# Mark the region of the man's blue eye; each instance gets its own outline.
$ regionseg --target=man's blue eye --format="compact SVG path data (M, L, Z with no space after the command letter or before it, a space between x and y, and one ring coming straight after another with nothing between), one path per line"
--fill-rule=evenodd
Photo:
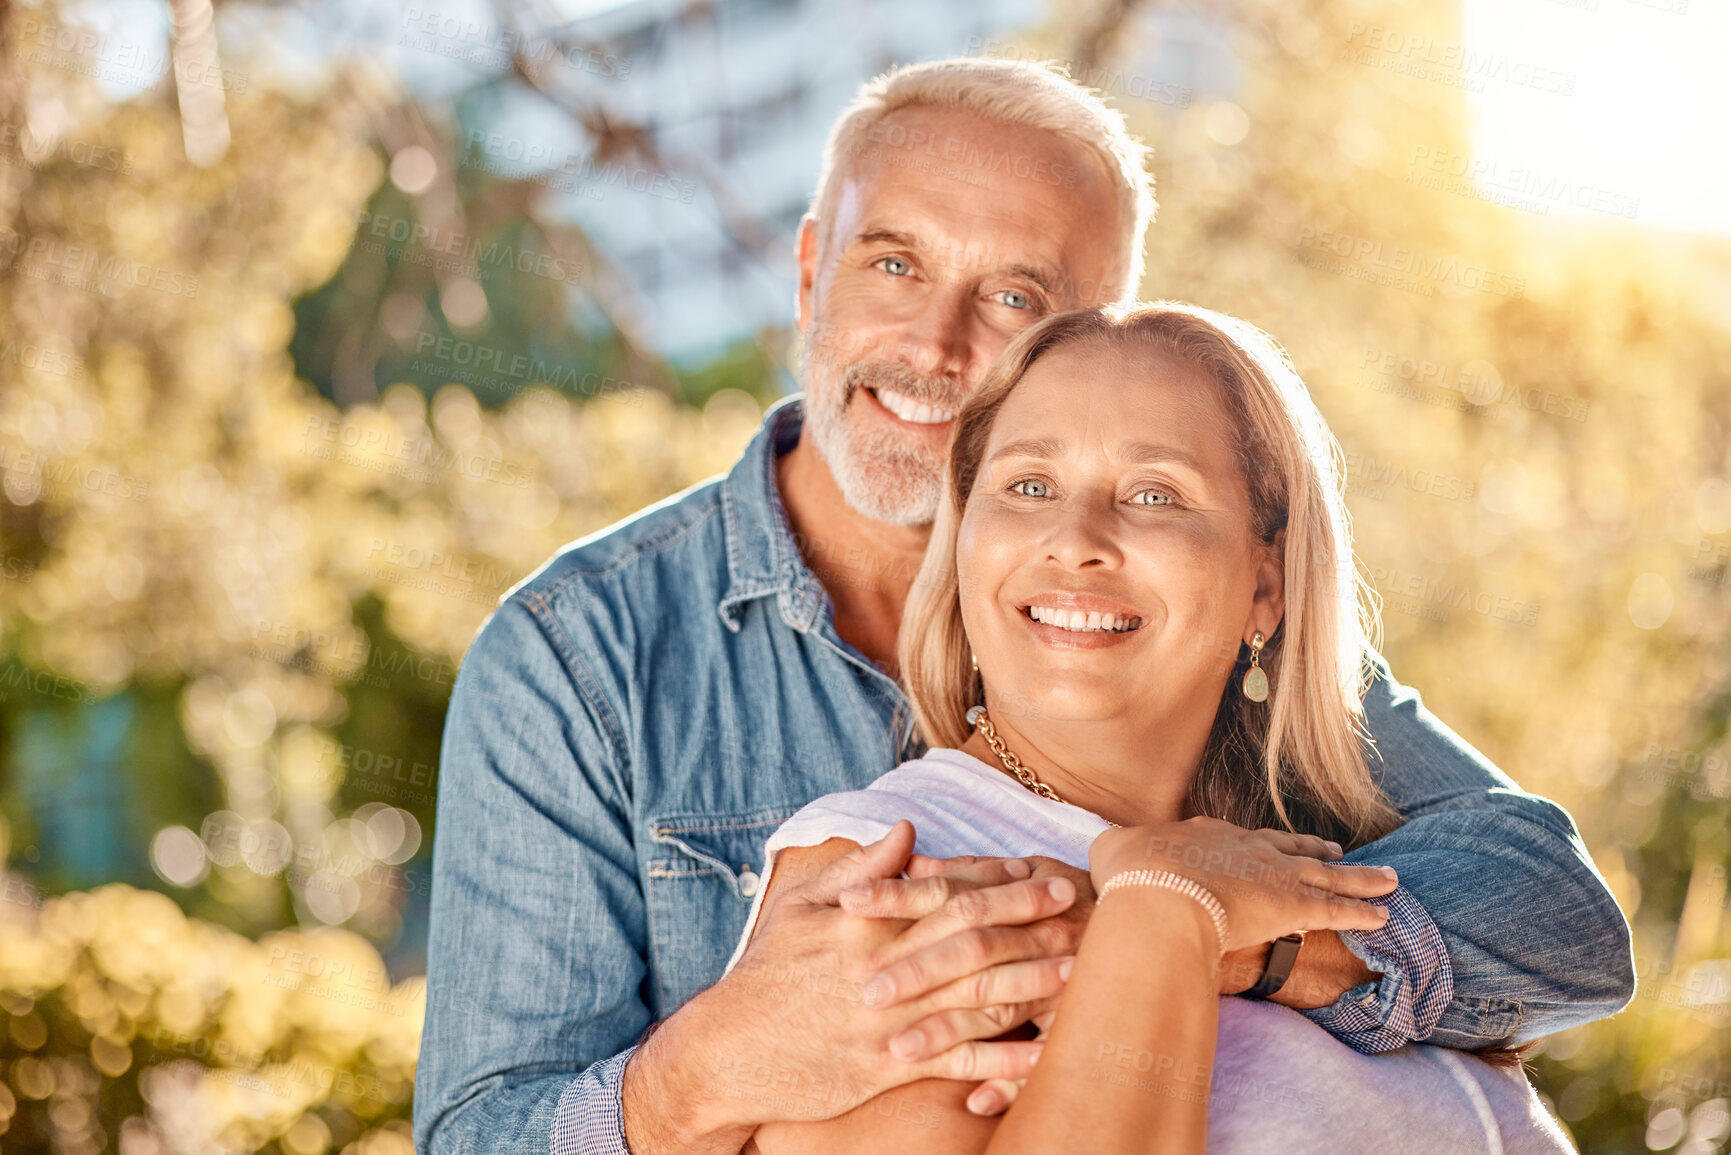
M1135 499L1136 503L1147 505L1163 505L1172 503L1170 495L1158 490L1150 489L1139 492Z
M1031 302L1027 294L1014 290L1005 290L999 294L1000 301L1009 307L1017 309L1025 309L1031 307Z
M883 258L879 263L882 268L893 276L906 276L912 272L911 264L904 259L894 256Z
M1049 492L1048 486L1044 482L1033 480L1021 480L1012 485L1012 490L1024 496L1035 497L1041 497L1048 496Z

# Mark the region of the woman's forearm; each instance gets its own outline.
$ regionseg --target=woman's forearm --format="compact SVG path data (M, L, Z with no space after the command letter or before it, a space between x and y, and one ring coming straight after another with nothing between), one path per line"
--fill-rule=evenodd
M1216 962L1219 950L1213 925L1200 903L1169 890L1136 885L1116 891L1094 911L1039 1064L986 1147L988 1155L1084 1150L1093 1155L1148 1152L1203 1153L1206 1148L1209 1082L1218 1025Z

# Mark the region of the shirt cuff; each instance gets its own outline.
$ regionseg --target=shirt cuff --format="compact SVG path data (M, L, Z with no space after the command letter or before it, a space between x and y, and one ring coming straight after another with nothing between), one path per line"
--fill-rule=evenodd
M1390 916L1383 927L1374 931L1339 931L1340 940L1371 970L1381 973L1381 978L1352 988L1328 1007L1302 1010L1303 1014L1355 1050L1372 1055L1428 1038L1453 996L1452 968L1441 932L1416 898L1400 886L1390 894L1364 900L1387 908Z
M590 1066L564 1090L555 1108L550 1145L551 1155L629 1155L623 1128L621 1090L624 1068L635 1050L634 1046L618 1054Z

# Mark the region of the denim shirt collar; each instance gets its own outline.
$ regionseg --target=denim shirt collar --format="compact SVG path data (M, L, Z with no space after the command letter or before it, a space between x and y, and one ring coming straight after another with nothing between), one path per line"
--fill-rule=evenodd
M730 584L717 609L727 629L737 633L741 628L740 607L746 602L775 594L783 621L800 632L810 632L829 607L830 596L804 562L788 521L777 483L776 461L797 443L803 422L802 396L794 395L774 403L765 415L763 426L720 486Z

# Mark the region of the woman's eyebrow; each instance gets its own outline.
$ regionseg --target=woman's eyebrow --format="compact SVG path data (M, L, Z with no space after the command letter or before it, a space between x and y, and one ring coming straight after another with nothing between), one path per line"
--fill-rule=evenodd
M1039 458L1050 458L1060 455L1064 444L1056 439L1044 438L1042 439L1025 439L1009 443L1001 447L988 460L994 462L1007 457L1017 456Z
M1138 442L1125 447L1121 455L1125 461L1135 464L1149 464L1163 462L1172 462L1186 466L1201 473L1201 464L1195 456L1179 447L1156 445L1148 443Z
M1116 456L1128 464L1176 463L1201 473L1201 464L1195 456L1180 447L1159 445L1143 442L1138 442L1125 446ZM1007 457L1053 458L1062 455L1065 443L1054 438L1022 439L1006 444L991 455L989 461L994 462Z

